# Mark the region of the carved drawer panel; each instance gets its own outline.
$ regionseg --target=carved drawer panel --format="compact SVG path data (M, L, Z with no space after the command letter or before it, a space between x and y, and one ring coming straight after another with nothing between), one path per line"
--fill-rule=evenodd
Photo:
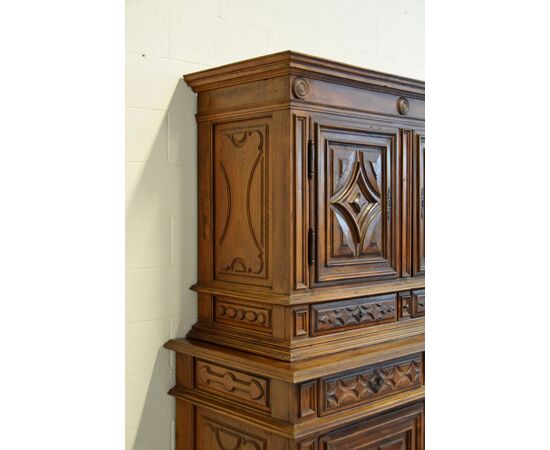
M212 392L216 394L266 410L269 410L269 380L256 376L251 375L232 369L201 360L196 360L195 367L195 387L199 390Z
M417 387L422 385L422 357L420 353L411 357L364 368L347 373L321 379L319 393L320 415L324 415L366 403L408 389Z
M390 294L372 297L367 297L341 301L317 304L311 306L311 325L312 335L317 335L380 324L390 322L396 321L397 317L396 304L396 294Z
M219 323L252 329L257 331L271 333L271 307L269 306L243 304L229 299L216 297L214 309L214 320Z
M424 408L422 403L417 403L394 412L382 415L336 431L322 437L320 441L319 450L420 450L424 448L423 439Z

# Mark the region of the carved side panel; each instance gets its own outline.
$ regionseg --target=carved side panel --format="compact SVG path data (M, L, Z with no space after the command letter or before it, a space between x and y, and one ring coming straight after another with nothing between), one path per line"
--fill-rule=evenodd
M271 307L269 306L247 304L221 297L215 297L214 318L215 322L246 328L262 332L270 333L272 328L271 319Z
M212 392L240 402L244 402L253 406L267 410L269 407L269 380L259 377L250 375L239 371L200 360L196 360L195 369L195 384L197 389Z
M366 368L343 375L322 379L320 386L320 402L321 416L350 407L369 402L375 399L407 389L420 386L422 382L422 362L421 355L416 355L415 357L402 361Z
M219 280L266 286L270 285L270 244L269 239L270 225L269 134L269 120L257 120L218 125L214 127L214 159L213 163L214 179L214 244L215 278Z
M197 448L203 449L222 450L268 450L268 442L266 438L243 430L242 427L237 428L221 422L221 420L212 418L205 414L200 413L197 418Z
M317 230L318 238L317 251L318 255L316 281L321 282L332 282L363 278L396 278L400 262L397 256L398 244L396 240L399 210L399 196L394 185L397 167L397 132L379 133L368 131L338 129L318 124L316 129L317 139L317 174L318 201Z
M316 335L391 322L397 320L396 294L389 294L380 296L360 298L349 300L325 303L315 304L311 306L312 316L312 335Z

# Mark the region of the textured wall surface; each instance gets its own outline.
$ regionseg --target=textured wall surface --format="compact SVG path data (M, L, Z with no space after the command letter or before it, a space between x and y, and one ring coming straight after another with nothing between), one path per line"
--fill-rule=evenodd
M180 78L183 74L248 58L289 49L373 69L420 79L424 78L424 2L420 0L126 0L126 7L126 267L127 296L126 304L126 448L138 450L171 450L174 402L166 393L173 383L173 361L162 345L168 338L184 336L196 318L196 296L188 288L196 279L196 155L195 96Z

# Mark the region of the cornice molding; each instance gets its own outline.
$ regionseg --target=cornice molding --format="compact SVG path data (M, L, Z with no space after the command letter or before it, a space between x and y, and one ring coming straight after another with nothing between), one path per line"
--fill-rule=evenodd
M424 99L425 81L418 80L371 70L317 57L291 51L285 51L278 53L264 56L230 64L185 75L184 79L194 92L202 92L243 83L281 76L299 76L322 80L384 92L407 95L410 97Z

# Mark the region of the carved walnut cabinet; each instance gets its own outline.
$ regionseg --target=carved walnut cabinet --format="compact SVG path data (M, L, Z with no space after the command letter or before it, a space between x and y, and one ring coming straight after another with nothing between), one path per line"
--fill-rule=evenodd
M165 346L176 352L176 385L170 392L176 399L176 437L178 450L334 450L338 449L423 450L424 386L424 212L424 83L292 52L284 52L186 75L185 80L198 95L198 283L193 287L198 293L198 321L185 339L170 340Z

